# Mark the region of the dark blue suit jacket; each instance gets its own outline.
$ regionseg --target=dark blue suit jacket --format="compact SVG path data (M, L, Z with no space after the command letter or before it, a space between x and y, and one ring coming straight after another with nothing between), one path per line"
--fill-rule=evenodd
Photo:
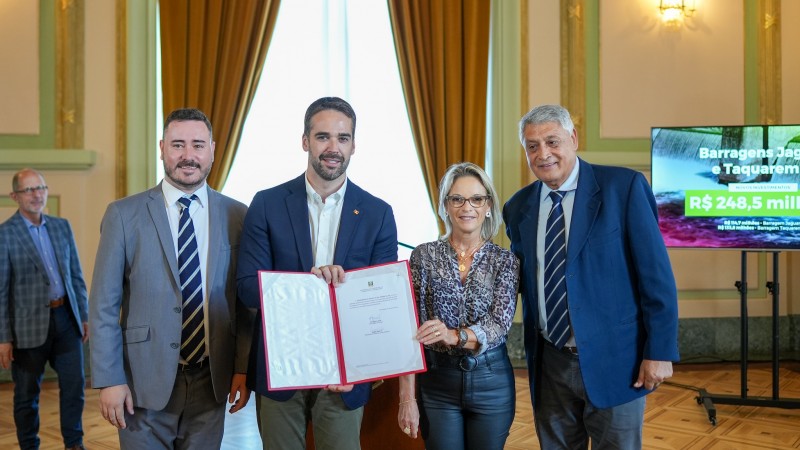
M237 277L239 297L250 308L260 308L260 292L257 274L259 270L274 270L296 272L309 272L314 267L305 182L305 173L298 178L256 194L246 215L238 260ZM387 203L371 195L348 180L334 256L334 263L348 270L397 260L397 231L392 209ZM277 401L287 401L295 391L269 391L267 387L266 366L263 338L262 321L256 319L248 376L248 388ZM342 394L343 401L351 410L360 407L368 401L370 394L370 383L356 384L351 392ZM287 323L294 320L301 321L303 317L287 317Z
M657 224L657 210L651 189L642 174L626 168L592 165L578 159L580 170L568 240L566 277L570 317L579 352L581 372L588 397L595 407L605 408L625 403L647 394L649 390L633 388L642 359L673 361L679 360L677 344L677 297L676 286L665 246ZM504 206L503 214L512 250L521 260L521 285L525 344L533 401L538 397L535 384L543 338L539 331L539 308L536 273L536 248L541 182L537 181L516 193Z

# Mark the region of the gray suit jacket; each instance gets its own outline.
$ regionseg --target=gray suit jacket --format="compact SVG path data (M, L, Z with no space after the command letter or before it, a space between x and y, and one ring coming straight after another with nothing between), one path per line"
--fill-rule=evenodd
M48 333L50 313L49 304L49 279L43 262L21 215L17 212L0 226L0 342L12 342L15 348L22 349L38 347L44 343ZM72 231L67 220L61 218L45 215L45 223L53 248L67 296L79 330L83 334L82 322L88 321L87 293Z
M180 358L181 328L181 294L176 256L160 183L156 188L110 203L104 216L91 291L90 312L92 385L96 388L127 384L131 390L135 406L153 410L162 410L169 400ZM207 187L209 212L208 265L204 287L207 293L208 344L213 385L217 401L224 402L229 390L233 373L246 373L254 313L236 300L236 263L242 225L247 207Z

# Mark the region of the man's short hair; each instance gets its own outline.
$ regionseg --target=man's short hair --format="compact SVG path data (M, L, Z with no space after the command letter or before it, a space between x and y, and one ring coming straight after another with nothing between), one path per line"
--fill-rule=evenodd
M30 172L35 174L39 176L43 181L44 179L43 174L37 170L30 168L23 168L14 174L12 178L12 191L17 192L20 186L19 183L21 178L23 174Z
M568 134L572 134L574 127L569 111L560 105L541 105L535 107L523 116L519 123L519 135L521 144L525 147L524 134L524 128L530 124L537 125L550 122L558 122Z
M213 137L212 126L208 118L201 110L194 108L181 108L173 111L168 115L164 122L163 133L165 133L170 123L174 122L195 121L200 121L204 123L209 131L210 141L213 141Z
M352 127L353 139L355 134L356 120L356 115L351 105L346 101L338 97L322 97L312 103L306 110L304 122L304 135L309 136L311 125L311 120L313 116L319 112L326 110L334 110L340 112L352 120Z

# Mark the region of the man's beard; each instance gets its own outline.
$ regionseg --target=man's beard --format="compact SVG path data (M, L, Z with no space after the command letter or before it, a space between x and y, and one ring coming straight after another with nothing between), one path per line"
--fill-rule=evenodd
M201 185L205 180L210 172L211 166L210 164L206 170L203 170L199 163L195 161L182 161L176 165L174 169L168 167L166 163L164 165L165 175L176 185L183 188L192 188ZM197 180L193 182L184 181L174 175L177 170L186 167L193 167L199 169L201 177Z
M322 155L316 159L311 158L311 164L317 174L323 179L327 181L331 181L335 180L345 173L349 164L349 160L338 154L327 153ZM332 170L326 168L323 164L323 159L336 159L341 163L338 168Z

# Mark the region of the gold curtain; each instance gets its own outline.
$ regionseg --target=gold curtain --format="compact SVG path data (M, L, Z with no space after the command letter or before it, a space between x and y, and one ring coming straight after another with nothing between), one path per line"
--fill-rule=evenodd
M165 118L172 110L184 107L195 107L206 113L212 124L216 143L214 164L207 181L212 188L221 190L228 176L240 139L243 125L256 91L279 9L280 0L160 0L163 104Z
M488 64L490 29L490 0L388 0L390 14L401 77L413 134L433 207L437 211L438 197L438 183L449 165L466 160L484 166L485 155Z

